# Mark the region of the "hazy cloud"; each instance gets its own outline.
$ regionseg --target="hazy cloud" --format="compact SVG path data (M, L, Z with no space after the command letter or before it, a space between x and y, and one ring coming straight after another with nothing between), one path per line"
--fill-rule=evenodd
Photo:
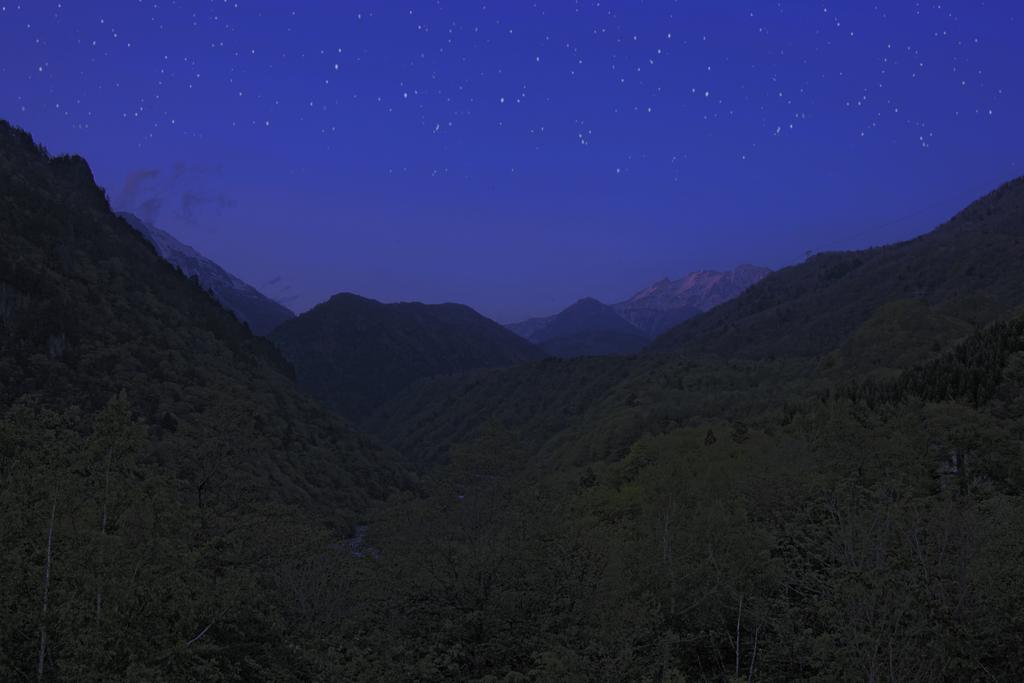
M126 179L118 202L126 206L134 206L138 203L140 195L146 192L146 185L151 185L159 176L159 169L142 169L129 173Z
M202 225L214 229L217 225L217 218L222 211L235 205L235 201L225 193L216 188L217 178L221 171L219 166L176 162L168 169L138 169L128 174L117 200L119 209L133 212L145 220L158 225L162 223L182 223L192 226Z
M277 302L287 307L296 300L300 298L299 294L293 291L290 283L281 275L276 275L263 283L259 289L267 296Z
M221 209L233 207L236 202L223 193L210 194L191 191L184 191L181 196L179 210L179 218L189 224L196 224L200 221L200 217L210 208L216 213Z
M162 206L162 200L158 197L151 197L138 203L137 209L135 213L148 222L153 223L155 222Z

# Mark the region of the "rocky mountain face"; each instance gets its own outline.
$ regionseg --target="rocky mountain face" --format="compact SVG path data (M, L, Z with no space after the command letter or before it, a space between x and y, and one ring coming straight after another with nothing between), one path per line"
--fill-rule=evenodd
M203 287L212 291L216 299L224 306L230 310L257 335L264 336L282 323L295 317L293 312L281 304L264 295L252 286L229 273L216 263L201 254L191 247L182 243L165 231L144 221L134 214L123 212L118 214L148 240L155 248L160 256L177 267L188 277L195 276Z
M695 316L735 297L770 273L770 269L751 265L742 265L731 271L698 271L678 280L664 279L638 292L627 300L610 306L586 297L555 316L539 317L506 325L508 329L540 346L551 355L563 357L636 353L652 339Z
M708 270L696 271L678 280L664 279L638 292L627 300L614 305L616 312L652 339L681 323L736 297L771 272L768 268L745 264L731 271L716 271Z

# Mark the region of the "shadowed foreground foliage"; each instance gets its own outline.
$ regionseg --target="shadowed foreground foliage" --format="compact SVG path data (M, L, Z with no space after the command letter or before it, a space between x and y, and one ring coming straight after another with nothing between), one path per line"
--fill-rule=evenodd
M366 421L384 447L301 396L275 347L253 336L196 284L159 259L152 247L113 214L80 158L49 158L26 134L3 125L0 130L0 680L449 681L1015 680L1024 664L1024 319L1015 316L1022 274L897 272L930 288L927 297L872 288L856 307L849 302L865 273L887 278L909 252L918 264L955 242L957 263L1015 245L1024 224L1007 189L961 216L973 226L894 248L888 257L851 266L862 254L814 258L804 271L774 274L741 298L670 333L684 351L625 358L549 359L515 368L420 380ZM751 309L787 291L802 308L850 314L832 326L781 323L789 309ZM829 282L808 300L799 291L800 273ZM725 331L719 355L703 355L706 330Z
M235 679L305 677L294 653L304 636L280 582L289 580L299 562L326 551L329 538L343 536L368 506L410 482L392 454L295 391L288 366L269 343L254 336L206 292L160 258L140 235L112 213L83 159L73 157L51 158L26 134L0 122L0 616L0 679L55 678L70 680ZM44 631L42 665L37 660Z

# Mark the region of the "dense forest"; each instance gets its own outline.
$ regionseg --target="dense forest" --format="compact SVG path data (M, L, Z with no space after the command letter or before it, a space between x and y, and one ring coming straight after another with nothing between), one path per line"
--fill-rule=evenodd
M418 379L491 367L510 366L546 357L544 351L466 306L457 304L383 303L353 294L338 294L275 329L268 336L294 367L297 383L307 393L350 419L362 419Z
M24 133L0 123L0 548L0 680L22 680L40 670L48 677L70 680L263 678L302 677L293 640L303 638L288 625L295 616L283 584L296 580L305 564L330 552L372 502L411 484L395 454L298 393L289 366L270 343L253 335L196 283L162 260L146 240L113 213L82 158L49 156Z
M51 156L22 131L0 123L0 634L0 680L542 681L1016 680L1024 667L1024 389L1024 180L1006 185L916 241L860 252L824 254L770 275L734 300L681 324L637 356L528 359L516 366L420 378L378 404L357 429L299 391L291 366L271 342L257 337L114 214L83 159Z

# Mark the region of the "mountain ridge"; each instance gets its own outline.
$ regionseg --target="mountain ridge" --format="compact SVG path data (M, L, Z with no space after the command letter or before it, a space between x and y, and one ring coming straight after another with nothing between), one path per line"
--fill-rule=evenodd
M80 680L310 680L314 674L296 673L295 646L304 640L280 584L295 563L324 552L329 537L346 533L367 509L410 483L396 454L297 391L288 365L268 339L257 337L202 286L163 259L152 244L113 211L83 158L49 155L30 135L0 120L0 544L5 549L0 564L0 679ZM203 645L180 657L175 651L198 633ZM55 608L40 618L38 596L43 593ZM40 641L49 646L36 674ZM279 630L285 638L265 637Z
M490 367L501 367L542 359L547 354L464 304L425 304L417 302L385 303L351 293L339 293L277 328L269 337L282 351L295 368L298 382L308 392L342 414L358 418L369 414L381 402L418 379L430 376Z
M344 421L322 410L295 389L291 367L271 341L254 334L202 287L160 256L156 247L125 220L113 212L84 159L76 156L52 157L26 133L0 119L0 195L11 209L0 214L2 244L19 259L0 258L2 292L0 400L7 402L20 393L39 395L48 401L75 402L85 409L96 407L87 397L129 388L139 410L157 435L179 432L192 420L203 421L208 403L225 398L216 391L249 387L235 396L257 417L264 408L255 405L272 395L283 420L294 419L297 412L309 411L310 421L340 443L348 439L360 449L380 450ZM46 210L51 213L31 225L22 216ZM277 438L281 423L267 423L260 429ZM309 457L309 467L324 466L319 454ZM263 454L270 458L286 456L272 447Z
M517 323L505 324L506 328L525 338L546 348L552 355L566 357L581 355L628 354L636 353L663 332L736 296L771 272L768 268L743 264L730 271L701 270L692 272L679 280L664 278L640 290L624 301L609 306L586 296L555 315L531 318ZM588 307L587 313L580 309L581 304ZM619 324L612 318L624 321L626 325Z
M748 264L741 264L731 271L702 270L692 272L677 280L665 278L638 292L628 299L613 305L617 312L653 339L672 327L735 297L770 273L772 269Z
M1024 176L1010 181L977 200L934 229L909 240L864 250L817 253L802 263L789 266L767 276L734 299L663 334L648 348L653 352L713 353L754 358L781 355L813 356L837 348L884 303L898 299L918 299L934 305L982 295L998 308L1012 307L1024 284L1017 275L1024 260ZM985 306L960 312L964 316L973 316Z
M588 296L579 300L551 318L545 325L533 333L531 340L552 356L563 357L628 354L636 353L648 342L643 333L619 315L613 308Z
M231 311L257 335L265 336L282 323L295 317L294 313L284 305L263 294L190 246L183 243L169 233L145 221L133 213L121 211L117 214L152 243L161 257L181 269L186 276L195 276L203 286L211 290L216 298Z

